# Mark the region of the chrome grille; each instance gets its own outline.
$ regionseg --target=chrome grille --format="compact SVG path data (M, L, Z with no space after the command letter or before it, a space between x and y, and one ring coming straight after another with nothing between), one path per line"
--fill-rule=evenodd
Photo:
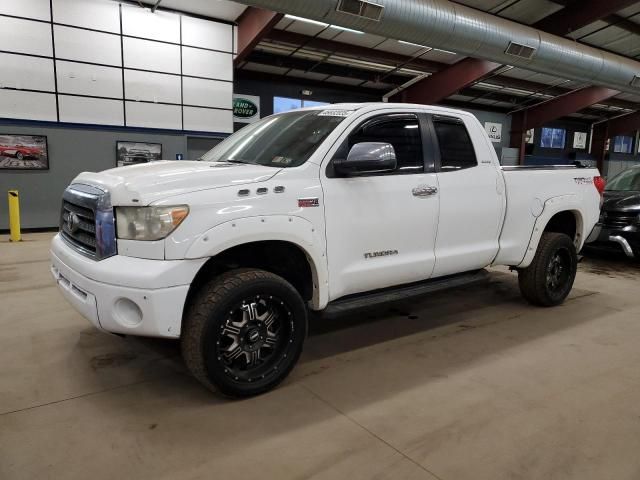
M602 223L606 227L617 229L621 229L627 227L631 225L635 222L637 218L637 214L626 212L613 212L609 211L604 213Z
M63 239L76 250L84 255L99 260L115 254L115 230L113 218L113 210L110 204L108 193L95 187L84 185L75 184L64 191L60 220L60 231Z

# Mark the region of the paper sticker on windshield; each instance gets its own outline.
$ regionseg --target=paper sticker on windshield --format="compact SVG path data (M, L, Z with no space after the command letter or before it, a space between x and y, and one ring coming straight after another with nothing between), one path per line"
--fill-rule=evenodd
M292 159L290 158L285 157L281 156L277 156L272 159L272 163L278 165L289 165L292 161Z
M317 115L321 116L325 116L342 117L346 117L352 113L354 111L350 110L324 110Z

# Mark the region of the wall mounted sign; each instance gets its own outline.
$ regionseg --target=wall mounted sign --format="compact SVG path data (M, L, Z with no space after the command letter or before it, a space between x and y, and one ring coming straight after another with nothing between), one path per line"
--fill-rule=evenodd
M135 142L121 141L117 141L116 146L116 150L117 166L119 167L160 160L162 159L162 144L158 143Z
M586 148L587 138L587 133L585 132L574 132L573 148L580 149L584 149Z
M526 131L525 136L525 143L528 144L534 144L535 135L535 131L534 129L530 129Z
M47 141L47 137L39 135L5 134L0 134L0 169L37 170L47 170L49 167Z
M502 124L498 123L485 122L484 126L487 133L492 142L496 143L500 143L502 140Z
M260 119L260 97L258 96L239 94L233 94L233 121L240 123L252 123Z

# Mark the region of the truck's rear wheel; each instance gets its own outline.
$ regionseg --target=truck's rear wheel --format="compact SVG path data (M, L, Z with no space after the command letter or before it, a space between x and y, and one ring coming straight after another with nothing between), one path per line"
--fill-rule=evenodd
M307 329L307 314L304 301L294 287L280 277L266 271L249 269L239 269L225 273L202 287L188 308L184 321L181 337L182 350L186 365L193 375L207 387L229 396L240 397L255 395L270 390L282 381L292 369L300 356Z
M549 232L542 235L536 254L530 266L519 271L519 284L522 295L530 303L541 306L553 306L561 304L571 291L575 278L578 260L575 246L571 238L565 234Z

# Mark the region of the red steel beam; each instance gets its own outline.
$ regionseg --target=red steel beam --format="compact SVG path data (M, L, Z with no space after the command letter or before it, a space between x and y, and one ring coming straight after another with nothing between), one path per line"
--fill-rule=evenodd
M273 12L255 7L248 7L240 16L237 21L238 25L238 52L234 61L236 65L244 59L253 49L275 26L282 18L283 14Z
M557 35L564 36L571 32L597 21L638 2L636 0L584 0L575 2L533 24L533 27Z
M512 121L510 141L511 147L520 149L520 159L522 164L524 157L524 139L527 130L543 126L545 123L581 110L597 103L599 103L620 93L619 91L610 89L603 87L592 86L575 90L559 97L535 105L527 109L516 112L512 115Z
M566 94L544 102L535 105L527 109L527 119L525 124L526 130L542 126L549 121L574 113L619 94L619 91L603 87L595 86L591 86L572 91Z
M392 101L399 101L409 103L432 104L438 103L462 89L466 87L499 68L501 64L484 60L467 57L452 65L435 73L429 77L414 84L393 97Z

